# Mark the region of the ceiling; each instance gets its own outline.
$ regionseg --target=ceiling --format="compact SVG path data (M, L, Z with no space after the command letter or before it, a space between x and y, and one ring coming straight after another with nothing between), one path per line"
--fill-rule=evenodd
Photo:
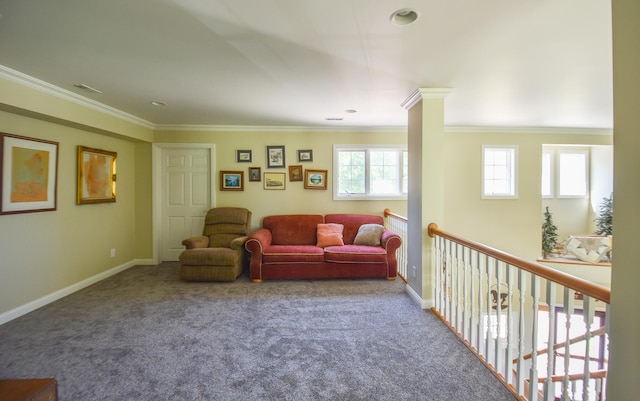
M611 1L601 0L147 0L0 0L0 65L132 115L158 126L170 125L344 127L399 127L407 125L407 111L400 105L418 88L452 88L445 100L445 125L450 126L609 128L613 127ZM420 14L413 25L400 26L390 23L391 12L410 7ZM81 83L102 91L96 93L73 86ZM167 106L153 106L152 101L164 102Z

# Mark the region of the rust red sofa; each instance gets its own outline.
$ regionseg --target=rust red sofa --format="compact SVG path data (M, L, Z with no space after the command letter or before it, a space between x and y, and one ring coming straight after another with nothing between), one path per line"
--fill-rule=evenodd
M296 215L276 215L264 217L261 228L249 234L245 247L250 253L250 277L253 282L261 282L265 280L288 279L367 278L383 278L394 280L397 276L397 267L396 250L401 246L401 239L398 235L383 227L383 220L381 216L357 214L298 214ZM328 245L318 235L319 224L323 228L333 228L342 226L342 244ZM381 230L378 235L379 246L362 240L365 229Z

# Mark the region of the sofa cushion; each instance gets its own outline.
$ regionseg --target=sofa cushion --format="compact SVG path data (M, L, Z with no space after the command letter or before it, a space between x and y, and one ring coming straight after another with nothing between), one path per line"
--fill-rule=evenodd
M325 261L337 263L387 263L387 256L384 248L377 246L347 245L342 246L332 246L324 249L325 257Z
M184 265L199 266L232 266L238 263L239 255L237 251L229 248L196 248L194 249L185 250L179 257L180 262Z
M343 230L344 226L341 224L331 223L326 224L318 224L317 229L317 246L324 248L328 246L339 246L344 245L343 240Z
M344 244L352 244L358 231L359 227L363 224L378 224L382 225L384 221L382 216L359 214L326 214L324 222L327 223L336 223L344 225L343 236L343 240Z
M271 232L273 245L311 245L315 246L317 242L316 233L318 224L324 223L324 219L322 215L304 214L306 215L280 215L268 216L263 218L263 227L267 229Z
M313 245L272 245L267 247L263 251L263 256L262 260L264 264L273 263L322 263L324 260L324 249Z
M384 226L377 224L364 224L361 225L355 238L353 242L354 245L359 245L380 246L380 241L382 234L384 231Z

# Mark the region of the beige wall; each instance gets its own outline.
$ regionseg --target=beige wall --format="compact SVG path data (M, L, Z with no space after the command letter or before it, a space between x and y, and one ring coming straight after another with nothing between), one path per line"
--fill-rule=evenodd
M136 145L132 142L15 114L0 111L0 132L59 142L57 211L53 211L0 216L0 314L60 290L144 255L137 248L136 179ZM77 145L116 151L118 155L117 160L118 175L116 203L76 206ZM116 248L116 258L109 257L111 248Z
M441 228L468 238L503 250L527 259L533 260L540 256L543 203L540 193L542 146L546 144L572 144L603 145L612 144L612 135L576 134L552 135L548 134L517 134L506 132L447 132L445 142L446 177L445 182L445 214L446 226ZM518 199L492 200L481 198L481 181L482 145L518 145ZM582 214L587 207L589 200L582 200ZM570 208L563 211L570 213Z
M310 131L279 131L241 131L177 132L157 131L155 139L155 143L197 143L216 144L216 171L243 171L245 176L244 183L245 191L221 191L217 187L216 198L216 206L231 206L235 205L248 208L253 214L252 227L258 227L262 217L274 214L317 213L361 213L381 215L386 207L399 214L406 215L406 201L334 201L332 187L335 177L333 173L333 144L406 144L407 136L404 132L348 131L324 132ZM313 169L328 170L328 190L313 190L304 188L303 182L289 182L287 169L266 169L266 146L277 146L284 145L286 165L301 165L305 169ZM287 181L285 190L263 190L263 182L248 182L248 167L260 167L262 172L286 172ZM236 163L236 153L237 149L252 150L252 163ZM313 162L301 163L297 161L297 153L299 149L313 149Z

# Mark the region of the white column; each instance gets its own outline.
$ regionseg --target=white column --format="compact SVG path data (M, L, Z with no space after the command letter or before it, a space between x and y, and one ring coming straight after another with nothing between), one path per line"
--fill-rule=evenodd
M411 287L422 299L423 307L430 308L433 304L433 256L432 241L427 232L428 223L435 222L445 229L444 220L444 99L451 90L447 88L419 88L401 104L408 112L409 185L408 206L408 280ZM414 265L416 273L415 278L413 274Z

